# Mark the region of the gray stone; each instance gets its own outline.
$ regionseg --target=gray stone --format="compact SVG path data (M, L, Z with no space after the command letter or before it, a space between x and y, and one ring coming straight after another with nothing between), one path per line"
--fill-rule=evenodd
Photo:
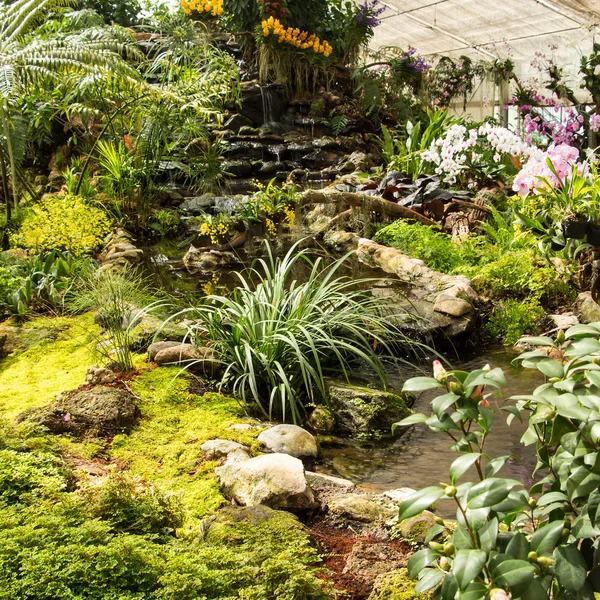
M600 306L593 299L590 291L579 293L574 305L574 312L578 315L581 322L584 323L591 323L600 322Z
M95 366L93 366L87 369L86 376L86 384L91 385L103 385L113 383L117 380L115 373L111 370L107 368L102 368Z
M214 374L219 365L212 350L202 347L197 347L191 344L186 343L182 343L176 346L169 346L157 352L154 357L154 361L160 366L170 365L187 366L191 371L199 373Z
M434 304L433 309L434 311L449 315L453 317L461 317L473 311L473 308L471 304L462 298L456 297L446 293L442 293L437 298Z
M394 512L360 494L349 494L345 493L334 496L328 503L330 514L335 517L339 517L365 523L384 522L393 516Z
M204 194L203 196L191 197L182 202L179 207L185 213L197 216L204 213L214 205L214 196L211 194Z
M395 503L400 504L404 500L416 492L414 489L406 487L397 488L385 491L382 495L385 498L390 500Z
M148 352L148 359L150 362L154 362L157 354L163 350L181 345L181 341L175 341L167 340L165 341L161 341L155 342L149 347Z
M252 164L250 162L241 160L229 160L223 162L222 165L223 172L228 174L233 177L241 178L249 176L253 170Z
M238 114L234 114L226 121L224 125L224 129L233 131L237 133L243 127L252 127L253 123L250 119Z
M325 492L346 493L354 491L356 487L353 482L345 479L311 471L306 471L305 476L311 488L316 492Z
M240 259L232 252L225 252L216 250L203 251L196 249L192 244L183 258L183 263L188 270L212 270L238 263Z
M346 559L343 571L344 574L349 574L369 584L375 579L398 569L407 564L407 557L384 541L359 541L353 545L349 554ZM401 598L414 598L415 596L406 595ZM402 597L398 596L397 600Z
M219 439L215 439L204 442L201 446L201 449L204 455L207 460L219 460L227 457L232 453L238 451L247 451L247 448L241 444L233 441Z
M129 344L131 349L138 352L144 352L155 341L171 341L182 342L188 335L188 328L181 324L170 321L166 322L159 318L151 314L145 314L134 327L130 330L129 337Z
M215 469L215 477L220 486L222 492L226 497L246 506L254 506L261 504L274 508L296 510L312 508L314 504L314 495L306 479L302 461L289 455L276 453L260 456L244 461L226 465Z
M90 389L78 390L61 394L56 400L46 407L29 409L20 414L17 420L34 422L47 428L51 433L58 434L89 435L105 437L110 437L120 433L128 433L137 421L139 411L132 397L124 390L112 387L102 386L97 386Z
M260 425L247 423L235 423L228 427L227 430L236 431L251 431L260 427Z
M287 454L302 459L313 459L317 457L318 453L318 448L316 440L309 432L302 428L295 425L282 424L270 428L262 432L257 439L271 452Z
M566 314L552 315L548 315L548 317L552 322L556 329L565 330L569 329L569 328L579 324L579 320L578 317L571 313L564 313Z
M330 397L329 402L335 416L336 430L342 433L357 434L370 434L378 432L391 433L391 426L410 414L405 401L401 396L388 392L336 381L329 381L328 388Z
M260 131L259 129L248 125L245 125L239 128L239 135L259 136Z

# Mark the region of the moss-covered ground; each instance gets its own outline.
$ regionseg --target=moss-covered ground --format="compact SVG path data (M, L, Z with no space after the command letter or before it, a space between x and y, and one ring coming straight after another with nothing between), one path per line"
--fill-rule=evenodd
M179 369L155 368L136 357L139 372L125 383L136 397L142 417L130 435L120 435L111 440L93 439L83 440L46 434L26 424L14 425L14 417L26 408L48 404L61 392L77 388L84 383L86 369L96 361L90 350L96 330L91 315L35 321L23 325L21 347L0 362L0 452L3 458L0 468L0 598L47 600L53 599L94 600L236 598L257 599L315 599L329 596L313 569L319 558L306 529L289 513L230 513L219 511L226 503L213 478L214 462L204 461L200 447L205 440L220 438L242 442L258 452L257 431L229 430L232 423L249 421L235 400L216 393L193 394L188 376L175 377ZM100 476L88 468L97 464ZM215 522L201 519L217 514Z

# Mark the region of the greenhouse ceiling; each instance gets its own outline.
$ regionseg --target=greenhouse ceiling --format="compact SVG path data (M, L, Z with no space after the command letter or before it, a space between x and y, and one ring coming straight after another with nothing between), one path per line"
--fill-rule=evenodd
M537 52L553 55L559 65L578 65L580 56L588 52L593 39L600 31L600 0L384 0L385 10L372 45L375 49L384 46L414 46L420 54L429 55L436 54L454 56L465 55L486 59L511 57L515 61L518 73L523 77L536 76L535 68L530 65Z

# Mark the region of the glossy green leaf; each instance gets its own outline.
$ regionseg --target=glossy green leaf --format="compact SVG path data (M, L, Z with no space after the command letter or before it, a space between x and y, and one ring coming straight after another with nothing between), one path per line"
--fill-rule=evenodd
M538 555L540 555L548 552L558 543L562 536L562 531L564 527L563 520L559 521L554 521L543 525L535 531L531 538L531 543L532 549L536 551Z
M504 479L486 479L475 485L469 491L467 501L468 508L473 509L488 507L492 506L500 502L506 498L510 492L511 486L508 485Z
M484 550L471 549L467 550L457 550L453 564L453 573L458 585L459 590L464 590L475 580L482 570L487 560L487 554Z
M511 587L520 585L532 578L535 572L535 567L527 561L519 559L513 559L500 562L495 568L492 573L494 580L497 585Z
M439 569L431 568L425 570L419 575L419 580L414 589L415 594L420 594L429 590L437 586L441 582L445 575L445 572Z
M516 533L512 538L508 544L506 548L506 553L516 559L526 560L527 556L531 549L530 544L525 535L521 533Z
M536 368L545 375L550 378L564 378L564 368L555 360L550 358L546 358L536 363Z
M438 486L430 486L419 491L402 501L399 508L399 514L398 518L400 522L406 519L421 513L424 510L428 508L437 501L440 497L444 495L444 489Z
M421 571L437 560L441 555L437 552L429 548L424 549L419 551L412 555L408 561L407 567L409 575L412 579L416 579Z
M465 473L471 468L480 457L481 453L469 453L460 456L454 460L449 470L449 474L452 484L455 484L460 478Z
M587 566L584 558L577 548L573 545L564 545L558 547L554 550L553 557L555 561L554 568L555 575L558 581L563 588L570 591L576 591L583 587L585 583L587 575Z
M410 379L405 382L402 391L405 392L416 392L428 390L436 388L441 388L444 386L435 379L431 377L416 377Z

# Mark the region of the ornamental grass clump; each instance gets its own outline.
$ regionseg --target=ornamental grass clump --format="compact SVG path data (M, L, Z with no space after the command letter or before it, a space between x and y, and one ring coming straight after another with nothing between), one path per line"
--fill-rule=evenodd
M384 384L384 369L379 352L390 354L391 345L407 340L385 317L380 301L362 288L372 286L372 280L357 280L337 275L344 257L327 266L320 257L313 261L310 251L300 250L297 242L283 258L275 258L268 244L266 259L259 260L257 266L250 268L246 276L239 275L240 285L230 297L210 295L200 307L187 310L195 313L197 324L190 329L190 337L203 345L209 342L225 369L221 385L228 388L247 405L255 404L266 417L299 422L305 414L307 404L327 402L326 375L339 374L348 379L352 363L359 361L367 364ZM308 278L303 284L296 279L298 271L305 263L309 265Z

